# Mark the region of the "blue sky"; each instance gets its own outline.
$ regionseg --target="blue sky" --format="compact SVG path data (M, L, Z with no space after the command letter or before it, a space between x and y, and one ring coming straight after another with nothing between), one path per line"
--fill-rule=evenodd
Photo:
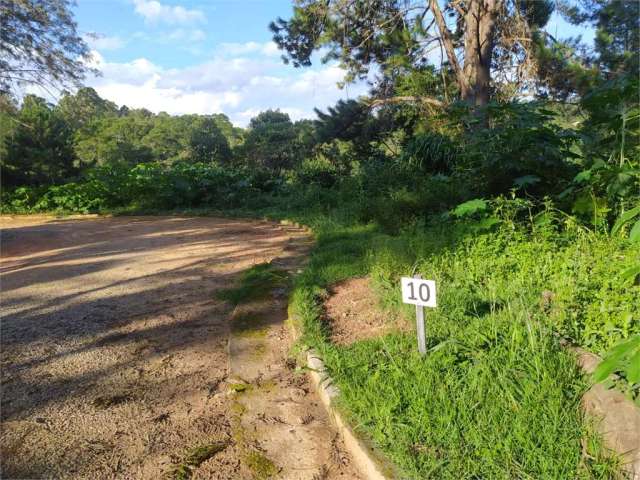
M344 73L335 65L323 65L316 61L312 68L298 69L282 64L280 53L271 41L268 23L279 16L287 18L291 15L292 0L79 0L75 12L79 30L87 39L94 53L95 66L102 72L102 76L86 80L104 98L133 107L144 107L156 112L163 111L174 114L189 113L226 113L235 124L243 126L259 112L268 108L278 108L290 114L293 119L314 117L313 107L325 108L341 98L355 98L366 93L366 85L358 84L341 90L336 85ZM589 39L591 32L570 27L555 15L548 27L549 32L564 37L581 33Z

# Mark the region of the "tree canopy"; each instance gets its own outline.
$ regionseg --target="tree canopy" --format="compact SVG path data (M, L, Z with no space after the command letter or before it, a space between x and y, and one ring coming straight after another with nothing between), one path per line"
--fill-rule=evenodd
M543 94L568 95L589 75L589 66L584 57L578 59L576 42L554 39L543 29L557 5L550 0L448 0L444 1L382 0L349 1L345 0L297 0L291 19L279 18L270 25L275 41L284 52L283 59L297 67L311 65L313 52L326 51L323 61L338 60L347 72L345 81L375 77L374 92L378 98L394 102L403 101L440 105L459 98L470 105L484 106L493 98L510 100L520 95ZM598 65L610 71L637 67L637 42L638 4L634 1L585 0L583 8L564 2L559 12L576 23L589 22L597 25L596 50L598 54ZM415 76L416 72L427 76L428 89L400 96L396 87L408 76ZM431 65L436 66L435 70L424 69Z
M23 84L36 84L47 88L64 86L69 84L78 85L89 69L90 51L88 45L78 33L70 8L72 2L68 0L0 0L0 78L0 93L14 93L17 86Z
M277 110L268 110L259 114L250 120L248 132L243 147L243 155L247 163L272 169L279 170L292 167L296 161L297 147L298 146L296 129L288 114Z
M55 184L73 177L77 172L75 161L76 157L73 146L73 131L65 121L57 110L40 98L29 94L24 99L21 107L17 115L18 121L13 131L5 139L6 154L0 160L0 165L2 169L2 179L4 184L33 185Z
M231 150L227 138L223 135L214 118L210 117L200 117L190 126L189 143L189 150L193 161L208 162L216 161L227 162L231 159Z

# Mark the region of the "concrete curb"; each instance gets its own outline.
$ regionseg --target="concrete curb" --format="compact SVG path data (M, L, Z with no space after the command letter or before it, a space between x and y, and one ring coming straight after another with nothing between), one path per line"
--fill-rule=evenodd
M366 480L389 480L400 478L394 466L387 460L370 444L356 434L334 405L334 401L339 394L339 390L334 384L332 379L328 376L324 363L315 351L311 350L306 353L307 366L309 370L309 375L322 402L343 441L357 468Z
M343 440L346 449L351 456L360 474L367 480L392 480L401 478L395 466L389 461L367 441L357 434L339 412L334 403L339 394L339 390L335 385L332 378L328 375L324 363L318 354L313 350L308 350L305 359L309 377L322 403L338 433ZM303 230L313 239L314 235L313 231L307 226L287 220L280 220L279 223L284 226L289 226ZM296 321L290 314L288 323L295 341L300 337Z

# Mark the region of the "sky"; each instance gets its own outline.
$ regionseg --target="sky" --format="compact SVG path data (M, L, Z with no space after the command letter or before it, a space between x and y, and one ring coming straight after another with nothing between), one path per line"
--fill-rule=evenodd
M79 32L85 37L93 53L93 65L101 71L101 76L87 78L86 84L95 88L102 97L132 108L146 108L154 112L164 111L173 114L196 113L200 114L225 113L237 126L244 126L261 111L275 107L289 114L293 120L315 117L314 107L325 109L342 98L355 98L366 93L368 89L364 82L339 89L337 85L345 73L335 64L322 64L317 57L311 67L297 69L282 62L281 53L272 41L268 23L278 17L289 18L292 12L292 0L79 0L74 10ZM583 33L588 39L590 32L570 27L555 15L547 28L552 34L564 37Z

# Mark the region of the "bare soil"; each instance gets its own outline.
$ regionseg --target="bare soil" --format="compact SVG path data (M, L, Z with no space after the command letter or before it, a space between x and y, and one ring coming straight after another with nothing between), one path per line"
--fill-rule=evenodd
M284 324L286 299L274 299L261 314L269 326L261 352L244 352L254 358L255 378L244 379L245 388L229 377L231 365L232 306L216 299L216 290L233 285L239 273L253 265L276 259L293 269L303 252L291 246L306 235L299 230L266 222L208 218L164 217L77 218L25 217L2 217L2 254L0 276L2 294L0 449L2 478L158 478L175 476L178 468L195 478L357 478L304 376L298 375L287 356L290 339ZM214 453L191 464L198 446L224 445L209 450ZM256 395L264 386L275 394ZM308 450L297 448L302 437Z
M405 330L409 328L406 320L400 316L384 310L379 305L378 297L372 289L368 277L347 279L332 286L327 299L324 304L324 317L330 328L332 342L341 345L348 345L358 341L378 337L395 330Z

